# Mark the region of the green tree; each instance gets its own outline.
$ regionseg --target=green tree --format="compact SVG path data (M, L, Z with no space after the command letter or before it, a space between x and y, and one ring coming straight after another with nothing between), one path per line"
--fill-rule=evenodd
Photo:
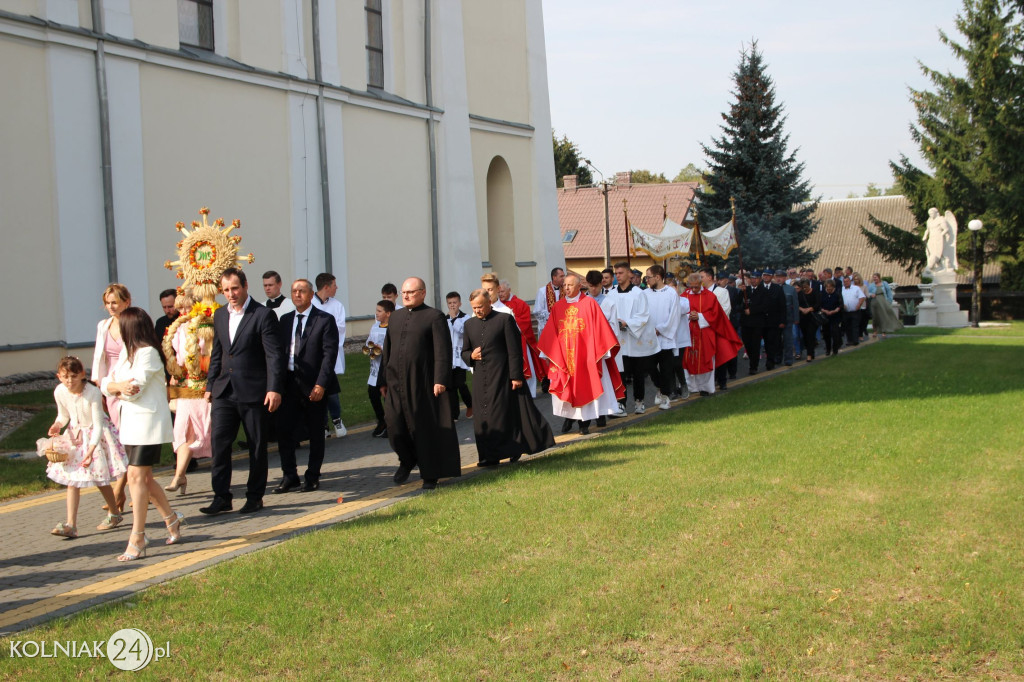
M682 168L677 175L673 178L672 182L697 182L706 185L706 182L704 176L704 171L696 167L693 163L689 163L686 167Z
M588 167L582 163L582 156L576 144L563 134L560 140L554 132L552 134L556 181L556 187L563 188L563 177L567 175L577 175L579 185L589 185L593 182L591 173Z
M664 173L655 173L647 169L631 170L631 183L636 184L660 184L669 182Z
M921 239L929 207L952 210L961 226L975 218L983 220L987 258L996 257L1002 262L1003 287L1021 288L1024 283L1024 215L1019 201L1024 191L1024 26L1024 2L1003 0L964 0L962 11L957 15L955 24L964 41L958 42L940 30L939 39L965 67L963 77L919 66L932 84L932 90L910 90L918 121L910 129L929 170L917 167L904 155L890 164L897 183L908 199L919 224L918 233L908 233L870 217L879 230L878 236L861 228L878 253L888 261L899 263L910 273L919 272L925 263L925 250ZM967 231L962 229L959 247L961 265L974 266Z
M755 41L748 50L742 51L738 69L733 75L735 83L734 100L723 117L722 135L702 147L708 160L707 187L698 188L699 223L703 229L714 229L728 221L731 215L730 197L735 198L737 227L745 266L799 266L812 261L817 254L801 246L817 226L811 217L817 203L810 196L810 183L802 178L804 165L796 160L795 152L788 152L788 136L783 131L785 120L781 104L776 103L775 87ZM729 266L736 265L737 255L734 250Z

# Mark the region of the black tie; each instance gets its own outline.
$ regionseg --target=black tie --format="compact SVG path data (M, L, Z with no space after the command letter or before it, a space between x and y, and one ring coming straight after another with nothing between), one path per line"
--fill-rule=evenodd
M303 313L297 313L297 322L295 330L294 340L293 357L298 355L302 335Z

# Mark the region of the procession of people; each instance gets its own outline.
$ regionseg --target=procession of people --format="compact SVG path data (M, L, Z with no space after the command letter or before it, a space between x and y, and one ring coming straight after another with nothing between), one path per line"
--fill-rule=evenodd
M362 346L371 366L366 388L377 421L371 436L386 438L396 456L395 484L404 484L416 469L426 491L463 472L456 423L462 414L472 420L479 467L491 467L551 448L556 439L535 401L546 393L563 434L577 428L585 435L626 414L627 385L631 387L634 414L645 414L648 378L656 390L650 406L668 410L673 400L725 391L742 355L751 375L801 357L813 362L819 344L832 356L844 344L857 345L867 332L861 315L872 314L876 336L901 327L891 310L892 290L876 273L866 285L858 273L769 270L731 274L706 268L679 277L654 264L642 276L625 261L585 276L556 267L531 308L496 273L486 273L466 299L472 314L464 312L459 291L446 294L447 314L426 304L427 286L419 276L383 285L372 328ZM112 530L121 524L125 510L124 485L131 491L132 532L120 562L147 556L146 507L153 501L167 528L167 545L183 541L184 515L173 510L163 490L184 495L197 459L210 457L213 499L199 511L212 516L233 510L232 457L241 427L249 461L242 515L262 511L269 478L268 446L276 440L282 473L271 494L318 491L329 436L346 434L340 418L339 376L344 370L345 316L331 272L294 280L287 289L276 270L263 273L265 305L251 297L245 272L234 266L221 268L217 282L206 280L160 294L165 315L154 324L121 284L109 284L102 296L110 317L98 325L91 385L78 358L62 358L56 398L61 414L39 446L51 453L60 438L74 450L66 461L48 466L49 477L68 487L68 516L52 534L77 538L79 488L99 485L109 514L97 530ZM172 443L176 462L171 483L161 489L153 476L163 443ZM298 449L308 442L301 478Z

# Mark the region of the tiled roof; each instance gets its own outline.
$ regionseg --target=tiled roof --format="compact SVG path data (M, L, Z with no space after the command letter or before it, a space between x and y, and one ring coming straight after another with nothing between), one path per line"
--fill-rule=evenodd
M692 202L697 182L686 183L636 184L610 186L608 198L611 258L620 258L626 256L623 202L625 198L630 223L639 229L652 234L661 234L667 204L667 217L681 224ZM562 242L566 259L599 258L604 256L605 234L604 198L599 187L580 187L573 189L558 189L559 220L563 239L568 231L575 230L576 234L570 243Z
M882 221L910 231L916 230L919 224L910 209L908 200L903 196L876 197L823 201L819 203L812 217L820 224L817 229L804 245L814 251L821 251L820 255L810 266L819 272L826 267L832 268L837 265L852 267L866 278L876 271L883 276L892 276L897 285L913 285L919 282L918 278L908 274L897 264L883 261L858 228L862 226L875 234L879 231L869 219L869 214ZM997 263L986 263L983 270L983 282L998 284L1000 269ZM958 284L971 284L972 273L963 268L957 278ZM966 230L966 225L961 225L960 230Z

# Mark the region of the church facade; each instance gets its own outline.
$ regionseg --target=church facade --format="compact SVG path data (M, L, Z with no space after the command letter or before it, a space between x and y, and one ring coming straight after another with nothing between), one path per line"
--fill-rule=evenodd
M0 119L0 216L4 327L0 335L0 375L53 367L58 356L71 351L87 361L103 311L100 296L108 281L120 281L130 289L134 303L159 316L158 293L180 283L163 264L174 257L178 220L188 224L207 205L212 218L241 219L241 252L256 255L247 269L252 297L262 300L261 273L276 269L285 281L329 271L336 275L352 335L368 329L382 284L420 275L427 283L427 303L434 304L453 288L466 297L484 271L495 271L519 292L537 291L552 267L564 265L556 201L541 0L0 0L0 89L4 94L4 114Z

